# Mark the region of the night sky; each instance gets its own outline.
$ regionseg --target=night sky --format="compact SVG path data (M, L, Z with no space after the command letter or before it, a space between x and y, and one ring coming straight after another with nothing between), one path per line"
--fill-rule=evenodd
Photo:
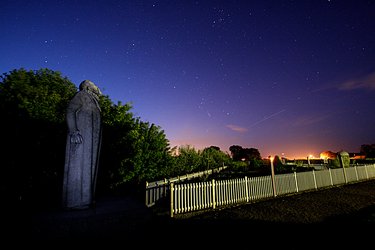
M2 0L0 10L0 74L22 68L29 70L48 68L60 72L78 86L81 81L88 79L97 84L105 95L109 96L112 101L133 104L132 112L143 121L156 124L164 131L172 146L189 145L199 149L213 145L228 153L231 145L257 148L263 157L278 155L290 158L305 157L311 154L317 157L324 150L359 152L361 144L375 144L375 1L302 0L298 1L128 1L32 1Z

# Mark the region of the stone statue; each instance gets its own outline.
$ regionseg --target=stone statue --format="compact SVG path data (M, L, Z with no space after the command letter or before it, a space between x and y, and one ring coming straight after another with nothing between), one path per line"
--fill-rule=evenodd
M94 202L95 191L101 143L101 120L99 103L98 103L101 92L95 84L88 80L84 80L79 87L80 91L76 93L69 103L66 116L68 128L68 133L66 147L64 172L63 183L63 207L66 209L88 209Z

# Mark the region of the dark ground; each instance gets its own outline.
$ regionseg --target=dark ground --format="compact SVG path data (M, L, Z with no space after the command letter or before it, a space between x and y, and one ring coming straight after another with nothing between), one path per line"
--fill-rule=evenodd
M335 235L339 237L341 243L348 241L367 242L362 239L353 238L356 233L363 235L374 231L375 221L375 180L371 180L291 195L287 195L256 202L201 212L179 215L172 218L167 214L155 209L146 207L142 201L132 196L120 197L109 197L98 199L96 207L91 209L82 211L43 210L31 212L12 211L7 214L3 213L3 230L2 236L6 239L17 239L17 242L40 242L48 240L58 240L63 243L68 240L99 241L113 242L114 240L128 243L133 242L139 246L143 245L152 247L158 241L158 246L162 246L171 240L178 241L183 245L192 244L198 239L202 242L212 243L214 238L217 244L222 239L236 239L235 242L264 239L271 240L281 237L293 240L308 237L330 239Z

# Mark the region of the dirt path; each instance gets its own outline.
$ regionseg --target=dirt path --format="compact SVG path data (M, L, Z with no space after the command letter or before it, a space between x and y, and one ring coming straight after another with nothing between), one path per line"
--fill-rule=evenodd
M155 214L140 201L128 197L102 200L94 211L86 211L71 213L57 211L36 213L30 218L18 216L19 224L11 223L12 229L9 238L29 239L41 241L50 240L90 240L134 242L139 246L152 246L156 240L159 245L175 240L182 244L194 243L197 239L212 244L212 237L216 237L219 241L213 241L220 244L221 240L233 237L246 243L249 237L260 240L264 235L268 239L270 231L274 235L281 235L285 237L304 237L304 235L325 236L340 232L339 237L358 232L373 232L366 228L375 226L375 180L368 181L338 186L317 191L306 192L295 195L282 196L257 202L192 214L187 214L171 218L167 215L160 216ZM3 214L4 216L14 220L10 215Z
M367 242L362 240L368 236L372 237L375 224L375 179L370 181L360 182L297 194L284 196L242 205L209 211L201 213L178 216L174 221L178 228L187 232L203 233L209 232L220 237L234 237L246 242L248 238L265 241L271 244L278 242L272 240L299 239L307 239L312 244L322 240L324 245L331 242L336 248L338 243L347 246L352 243L361 244ZM336 241L330 242L333 238Z
M195 215L180 216L180 218L190 218L189 220L225 221L229 220L233 222L259 222L279 224L310 224L355 223L359 224L375 223L375 210L371 210L375 205L375 180L361 182L344 185L296 194L283 196L247 204L239 205L232 207L214 210Z

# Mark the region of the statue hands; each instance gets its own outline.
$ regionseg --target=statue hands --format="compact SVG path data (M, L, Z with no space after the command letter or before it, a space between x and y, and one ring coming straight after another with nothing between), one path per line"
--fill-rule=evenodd
M82 135L81 135L79 130L77 130L75 131L70 133L70 142L76 144L81 144L83 142L83 138Z

